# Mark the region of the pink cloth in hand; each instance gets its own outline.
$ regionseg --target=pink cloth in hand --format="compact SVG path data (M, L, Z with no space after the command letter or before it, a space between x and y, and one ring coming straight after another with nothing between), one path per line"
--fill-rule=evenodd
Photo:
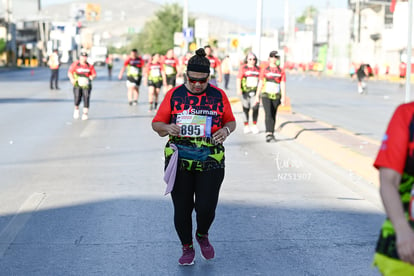
M164 195L166 195L172 191L174 186L176 176L178 160L178 151L177 147L173 144L170 144L170 146L174 151L174 152L171 157L168 165L166 169L165 170L164 177L164 181L165 181L167 185L166 190Z

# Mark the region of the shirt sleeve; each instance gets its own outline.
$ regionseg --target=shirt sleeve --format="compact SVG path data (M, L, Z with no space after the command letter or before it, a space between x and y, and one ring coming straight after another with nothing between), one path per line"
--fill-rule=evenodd
M285 71L286 70L282 69L281 76L281 82L286 82L286 76Z
M244 66L241 66L238 73L237 77L238 79L242 79L244 74Z
M265 78L265 70L267 69L264 68L262 68L260 69L259 80L264 80Z
M75 69L75 66L76 62L75 62L71 64L68 70L69 75L70 74L74 74L73 73Z
M220 59L216 58L215 59L216 64L217 63L216 67L221 67L221 63Z
M92 64L91 67L91 74L92 76L96 76L97 74L94 66Z
M378 154L374 163L374 167L378 169L382 167L393 169L401 174L403 173L407 156L407 152L409 140L409 123L411 119L412 112L406 112L403 107L404 106L399 106L394 113L390 121L385 134L383 138L381 146Z
M227 96L224 91L221 91L221 92L223 96L223 102L224 110L222 120L223 125L229 122L235 121L235 118L231 108L231 105L229 101Z

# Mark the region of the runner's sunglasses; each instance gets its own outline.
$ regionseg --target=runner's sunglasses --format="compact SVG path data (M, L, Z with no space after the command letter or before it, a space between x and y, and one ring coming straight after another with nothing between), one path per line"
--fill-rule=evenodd
M208 77L204 78L193 78L191 77L187 74L188 81L193 84L197 83L197 82L201 84L203 84L207 82L208 81Z

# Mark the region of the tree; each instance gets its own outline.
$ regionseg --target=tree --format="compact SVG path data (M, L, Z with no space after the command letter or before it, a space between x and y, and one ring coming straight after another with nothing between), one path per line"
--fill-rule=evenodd
M5 39L1 38L0 39L0 54L1 54L5 51L6 47L6 43Z
M317 14L318 11L317 10L314 6L308 6L300 17L296 18L296 21L297 23L306 24L306 19L309 18L313 19Z
M147 22L140 33L132 40L130 48L137 48L142 53L154 54L155 53L165 54L168 49L172 49L174 46L174 32L182 32L182 22L183 8L176 3L173 4L167 4L162 6L155 14L155 18ZM189 17L189 25L194 27L194 19Z

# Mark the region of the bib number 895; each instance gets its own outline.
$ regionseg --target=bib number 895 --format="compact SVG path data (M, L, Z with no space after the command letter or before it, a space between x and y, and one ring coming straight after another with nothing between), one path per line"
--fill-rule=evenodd
M188 125L182 125L180 131L180 135L183 136L199 136L202 134L201 131L201 126L199 125L194 125L190 124Z

